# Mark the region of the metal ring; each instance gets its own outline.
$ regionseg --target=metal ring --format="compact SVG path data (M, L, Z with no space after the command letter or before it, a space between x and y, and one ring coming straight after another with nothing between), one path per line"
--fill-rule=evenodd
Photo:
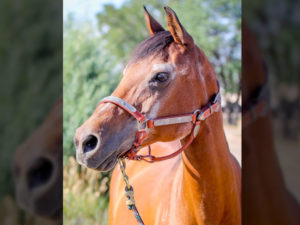
M195 124L198 119L198 116L201 111L200 109L197 109L193 111L193 115L196 115L196 118L194 122L193 120L193 124Z
M201 112L197 117L198 122L200 120L204 120L206 118L203 117L204 113L205 112Z
M148 120L146 120L142 122L137 121L137 123L138 131L147 130L148 130Z

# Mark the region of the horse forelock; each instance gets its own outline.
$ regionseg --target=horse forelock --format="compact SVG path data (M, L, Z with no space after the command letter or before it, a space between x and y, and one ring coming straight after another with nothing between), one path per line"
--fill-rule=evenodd
M165 48L169 46L174 40L170 32L168 31L161 31L150 37L141 42L135 49L132 55L132 61L140 60L141 59L147 56L150 56L157 53L164 53Z

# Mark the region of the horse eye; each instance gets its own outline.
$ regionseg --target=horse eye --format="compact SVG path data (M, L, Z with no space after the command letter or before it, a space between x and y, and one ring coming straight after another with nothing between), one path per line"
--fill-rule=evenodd
M158 73L157 73L154 79L154 80L159 82L163 82L167 81L169 77L168 73L162 72Z

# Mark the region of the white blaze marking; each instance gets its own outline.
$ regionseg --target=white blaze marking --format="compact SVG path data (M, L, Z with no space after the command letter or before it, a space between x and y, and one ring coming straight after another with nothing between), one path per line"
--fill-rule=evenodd
M171 64L154 64L152 68L152 71L155 72L172 72L174 68L175 67Z

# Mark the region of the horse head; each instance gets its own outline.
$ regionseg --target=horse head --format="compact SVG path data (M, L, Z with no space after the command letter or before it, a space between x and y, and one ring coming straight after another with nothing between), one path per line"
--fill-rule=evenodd
M144 13L150 37L139 44L133 53L132 57L123 72L123 77L112 95L127 102L148 118L153 118L187 113L206 104L211 97L217 93L218 87L215 75L212 67L202 50L196 45L192 37L181 24L173 10L165 6L168 30L164 29L148 12L145 7ZM105 171L112 169L117 162L117 158L128 151L134 143L137 130L137 121L129 113L113 104L108 103L99 105L88 120L77 129L74 139L76 150L76 158L79 163L96 170ZM184 138L191 133L192 124L187 123L163 126L147 129L147 136L140 145L146 146L159 141L166 142Z

